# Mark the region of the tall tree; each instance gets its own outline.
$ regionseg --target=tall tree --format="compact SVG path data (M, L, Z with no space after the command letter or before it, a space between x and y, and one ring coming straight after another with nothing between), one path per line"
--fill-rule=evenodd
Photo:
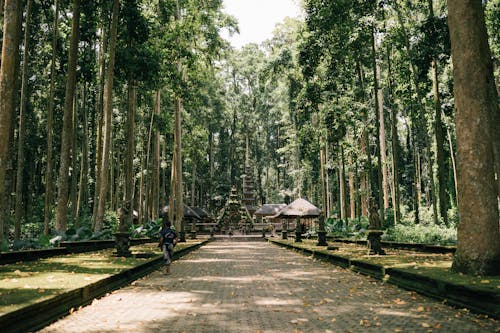
M160 135L160 129L157 123L154 129L153 148L153 161L152 184L152 198L151 202L152 206L152 219L156 220L158 217L158 213L160 206L159 199L160 201ZM155 116L158 120L160 115L161 109L161 97L160 92L158 89L155 94L154 109Z
M67 230L68 199L69 191L69 167L71 159L72 130L73 126L72 122L73 118L73 105L76 86L76 76L78 51L80 12L80 0L73 0L72 5L72 30L69 55L65 96L63 120L62 138L61 149L60 164L58 180L58 191L55 230L59 232Z
M53 133L53 123L55 91L55 80L56 72L55 67L57 50L58 30L59 1L55 0L55 5L53 27L50 73L49 104L47 114L47 142L46 140L47 157L45 175L45 195L44 218L44 234L49 235L49 225L52 207L53 187L52 181L53 177L53 162L52 153L53 139L52 141Z
M25 14L26 18L25 21L24 44L24 50L22 62L23 64L21 84L21 92L19 118L17 150L16 189L15 212L15 218L14 239L20 239L21 225L23 217L23 185L24 175L25 153L26 123L28 84L29 56L31 48L31 13L32 1L28 0L27 2Z
M21 19L22 7L21 1L15 0L5 0L4 7L4 17L3 38L0 73L0 195L3 196L5 192L5 178L7 163L9 159L8 154L12 122L15 111L15 95L17 82L16 77L16 71L19 65L19 60L18 56L19 48L19 35L18 31ZM5 203L0 204L0 241L2 241L5 233L5 228L8 224L3 213Z
M493 69L483 9L481 1L467 0L448 0L448 16L453 64L454 90L456 113L458 183L458 204L460 220L458 227L458 242L453 264L455 270L466 273L483 275L500 274L500 239L499 216L494 166L495 166L494 146L500 144L495 139L495 133L500 127L497 116L499 112L496 88L492 70Z
M113 99L113 91L114 71L117 33L119 6L119 0L113 0L113 11L110 31L109 52L109 57L106 75L103 99L104 110L104 124L102 150L102 157L100 177L100 185L99 192L98 205L96 219L94 222L94 231L99 231L103 228L104 215L106 206L108 186L108 168L111 143L111 134Z

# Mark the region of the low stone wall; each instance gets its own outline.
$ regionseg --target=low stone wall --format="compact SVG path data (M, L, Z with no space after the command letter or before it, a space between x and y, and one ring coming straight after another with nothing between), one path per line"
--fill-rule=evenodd
M425 295L444 301L455 306L467 308L477 313L486 314L497 319L500 318L500 290L496 291L490 291L472 286L461 285L423 275L413 273L397 268L386 268L381 265L379 265L355 259L351 259L324 251L315 251L299 247L292 244L269 239L269 241L273 243L301 253L305 253L314 257L368 276L389 282L405 289L418 292Z
M433 253L453 253L457 250L455 246L444 246L428 244L412 243L406 243L387 241L382 241L381 244L384 248L402 249L422 252ZM363 245L367 244L367 240L355 240L332 237L330 236L326 238L330 241L345 243L349 243Z
M2 333L21 332L35 331L55 321L61 317L68 315L71 309L91 303L93 299L100 297L133 281L148 274L163 264L163 257L159 255L144 263L106 278L80 288L74 289L41 302L33 304L9 313L0 316L0 327ZM184 248L174 253L173 260L177 259L190 252L197 249L210 241L209 240Z
M53 256L62 255L73 253L77 253L90 252L104 249L113 248L115 247L115 240L92 240L90 241L74 241L72 242L68 241L60 242L59 247L46 249L28 250L5 252L0 252L0 265L3 265L11 263L26 261L32 261ZM136 239L131 239L130 244L131 246L154 242L154 241L149 238L138 238Z

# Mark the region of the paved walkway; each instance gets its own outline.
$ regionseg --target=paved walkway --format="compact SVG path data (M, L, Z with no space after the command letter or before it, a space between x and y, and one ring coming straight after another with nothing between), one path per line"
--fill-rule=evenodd
M157 271L125 288L120 289L44 329L43 332L180 332L192 333L245 332L255 333L342 332L500 332L500 322L452 308L436 301L314 259L309 258L264 242L213 242L173 263L172 268L173 274L168 277Z

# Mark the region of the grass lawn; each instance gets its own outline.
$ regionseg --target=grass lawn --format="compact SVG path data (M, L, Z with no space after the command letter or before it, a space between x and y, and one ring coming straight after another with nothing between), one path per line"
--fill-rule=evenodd
M367 255L368 251L366 247L361 245L336 242L329 242L329 245L338 246L339 250L328 250L324 247L315 246L317 240L305 240L301 243L296 243L292 240L280 240L274 239L274 241L312 250L318 252L328 253L354 260L358 260L380 265L386 268L398 268L413 273L461 285L466 285L484 289L496 292L500 292L500 276L471 276L451 271L451 267L453 256L452 254L437 254L405 250L384 248L386 255Z
M156 243L154 244L145 244L131 247L133 256L128 258L113 256L114 249L109 249L86 253L59 256L27 262L22 262L0 266L0 315L43 300L70 290L82 287L143 263L162 254ZM179 243L176 247L176 251L193 244L200 243L200 240L190 240L185 243Z

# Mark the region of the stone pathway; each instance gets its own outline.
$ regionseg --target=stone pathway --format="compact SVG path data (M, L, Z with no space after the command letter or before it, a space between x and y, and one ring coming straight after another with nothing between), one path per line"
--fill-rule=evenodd
M193 333L246 332L255 333L342 332L500 332L500 322L472 314L464 310L455 309L432 299L381 282L264 242L213 242L173 263L172 268L173 274L166 276L158 271L102 298L45 328L42 332L180 332Z

